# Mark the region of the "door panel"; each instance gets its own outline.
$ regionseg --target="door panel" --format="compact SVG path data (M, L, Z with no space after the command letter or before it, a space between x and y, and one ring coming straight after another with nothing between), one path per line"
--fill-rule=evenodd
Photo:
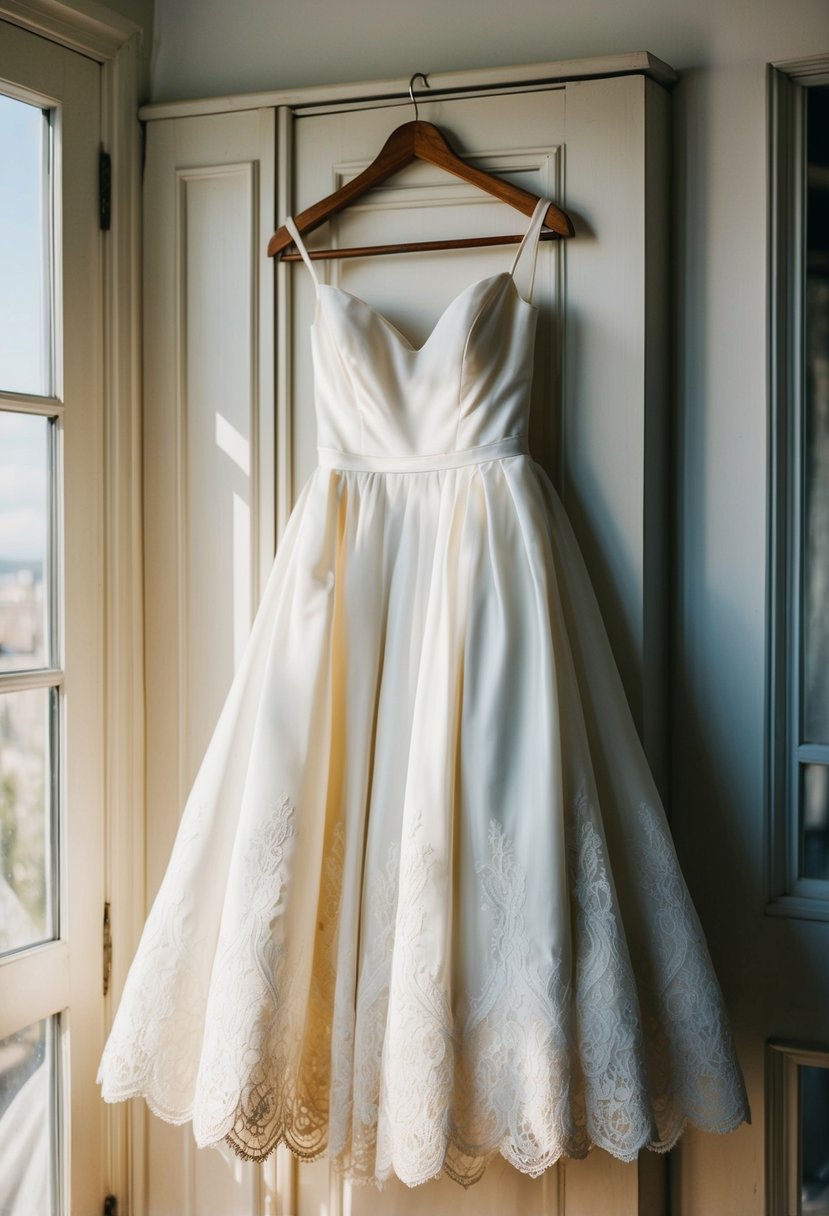
M531 450L559 487L588 562L631 705L657 767L664 753L665 538L664 523L667 330L665 319L667 208L664 170L667 145L667 99L663 91L639 76L577 83L543 91L430 102L420 98L423 116L443 127L470 159L568 207L578 226L574 242L542 244L534 297L540 308L530 435ZM309 237L308 245L385 242L415 231L419 237L522 231L527 222L504 206L433 167L416 163ZM317 263L328 280L367 299L416 341L427 335L446 303L468 282L510 266L515 247L502 247ZM393 127L409 117L406 108L390 107L296 118L291 161L294 209L299 211L364 169ZM287 269L293 303L278 325L290 333L291 390L277 408L290 414L294 482L297 490L315 463L315 427L308 333L314 310L314 288L303 264Z
M650 508L657 509L664 462L657 454L664 397L649 398L645 375L661 380L666 363L648 367L646 335L651 337L651 358L665 333L656 333L653 300L663 287L651 262L664 257L665 207L646 175L646 130L654 143L653 174L665 147L666 119L661 90L652 99L642 79L599 81L525 94L487 96L435 102L419 97L422 115L441 126L472 161L571 208L579 229L575 242L541 244L533 301L540 305L530 433L531 450L559 487L583 544L640 728L651 727L650 751L659 768L664 670L664 601L646 596L646 582L664 574L664 535L644 530L646 461L653 463ZM633 1216L645 1191L638 1165L626 1166L598 1150L583 1162L571 1162L534 1181L498 1162L468 1193L446 1179L411 1192L394 1180L380 1192L342 1185L323 1162L304 1167L300 1216L319 1216L330 1196L353 1216L525 1210L529 1216ZM393 242L415 232L419 239L524 231L524 217L433 167L416 163L336 217L307 241L309 248ZM446 305L468 283L511 266L515 246L315 263L322 278L371 302L415 344L426 338ZM405 108L390 107L296 118L293 141L293 202L298 212L363 170L394 126L410 117ZM307 332L315 311L314 285L302 262L280 272L290 277L292 385L289 402L296 487L302 484L316 462L313 387ZM647 245L641 218L650 206L651 222ZM649 1183L655 1163L642 1162Z
M273 556L273 272L264 250L273 227L274 115L270 110L151 125L145 178L144 301L145 337L144 390L147 757L147 907L158 889L188 790L210 736L251 621L263 575ZM259 1212L262 1173L227 1150L198 1152L189 1126L176 1128L148 1115L146 1209L149 1216L204 1216Z

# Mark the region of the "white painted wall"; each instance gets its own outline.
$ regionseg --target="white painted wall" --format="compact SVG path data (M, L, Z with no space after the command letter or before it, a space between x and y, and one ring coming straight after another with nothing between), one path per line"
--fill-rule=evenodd
M777 58L808 54L829 41L829 11L825 0L793 0L785 6L770 0L629 0L513 0L508 4L460 0L288 0L155 0L156 42L152 89L154 101L342 81L407 76L416 70L436 71L555 60L647 49L684 72L692 70L714 77Z

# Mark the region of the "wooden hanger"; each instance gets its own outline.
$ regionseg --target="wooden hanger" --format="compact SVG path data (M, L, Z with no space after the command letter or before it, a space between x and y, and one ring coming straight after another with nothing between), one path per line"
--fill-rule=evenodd
M539 200L537 196L486 171L470 165L456 153L438 127L417 117L417 107L412 88L415 79L423 73L416 73L410 81L409 92L415 107L416 119L396 128L388 138L377 156L365 170L341 188L292 218L301 235L311 232L373 188L416 160L434 164L513 207L527 216L531 216ZM337 259L426 250L441 250L495 245L520 242L524 234L502 236L476 237L309 251L311 259ZM541 239L560 239L574 235L573 224L566 212L551 203L543 221L548 232L542 232ZM283 224L270 239L267 252L270 257L280 255L283 261L299 261L299 252L285 252L292 243L292 236Z

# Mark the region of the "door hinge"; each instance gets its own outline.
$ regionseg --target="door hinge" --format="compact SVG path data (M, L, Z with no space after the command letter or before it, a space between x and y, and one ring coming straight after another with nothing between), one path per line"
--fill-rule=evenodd
M111 155L102 148L99 153L99 226L102 231L109 231L111 224Z
M103 1216L116 1216L117 1212L117 1198L111 1194L105 1197L103 1207Z
M110 903L105 901L103 919L103 992L104 996L108 995L112 963L112 945Z

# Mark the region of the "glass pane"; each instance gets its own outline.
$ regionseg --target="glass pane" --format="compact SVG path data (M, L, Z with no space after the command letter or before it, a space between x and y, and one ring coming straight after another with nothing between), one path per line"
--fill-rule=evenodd
M49 507L50 497L49 422L46 418L0 410L0 671L29 669L46 665L48 661L48 599Z
M829 765L810 764L801 766L801 804L802 842L801 873L804 877L829 881Z
M57 1121L57 1070L55 1066L56 1018L41 1021L0 1041L0 1216L48 1216L55 1212Z
M50 720L54 717L56 690L37 689L0 694L0 952L20 949L55 936L53 908L55 904L52 873L55 849L52 807L52 756Z
M51 214L49 158L50 150L48 114L40 108L0 94L0 389L33 394L51 393L51 337L50 242Z
M829 1068L801 1066L800 1072L801 1088L801 1143L802 1147L801 1210L804 1216L829 1216Z
M829 87L807 88L807 215L806 238L806 345L804 447L803 620L803 742L829 742L829 551Z

